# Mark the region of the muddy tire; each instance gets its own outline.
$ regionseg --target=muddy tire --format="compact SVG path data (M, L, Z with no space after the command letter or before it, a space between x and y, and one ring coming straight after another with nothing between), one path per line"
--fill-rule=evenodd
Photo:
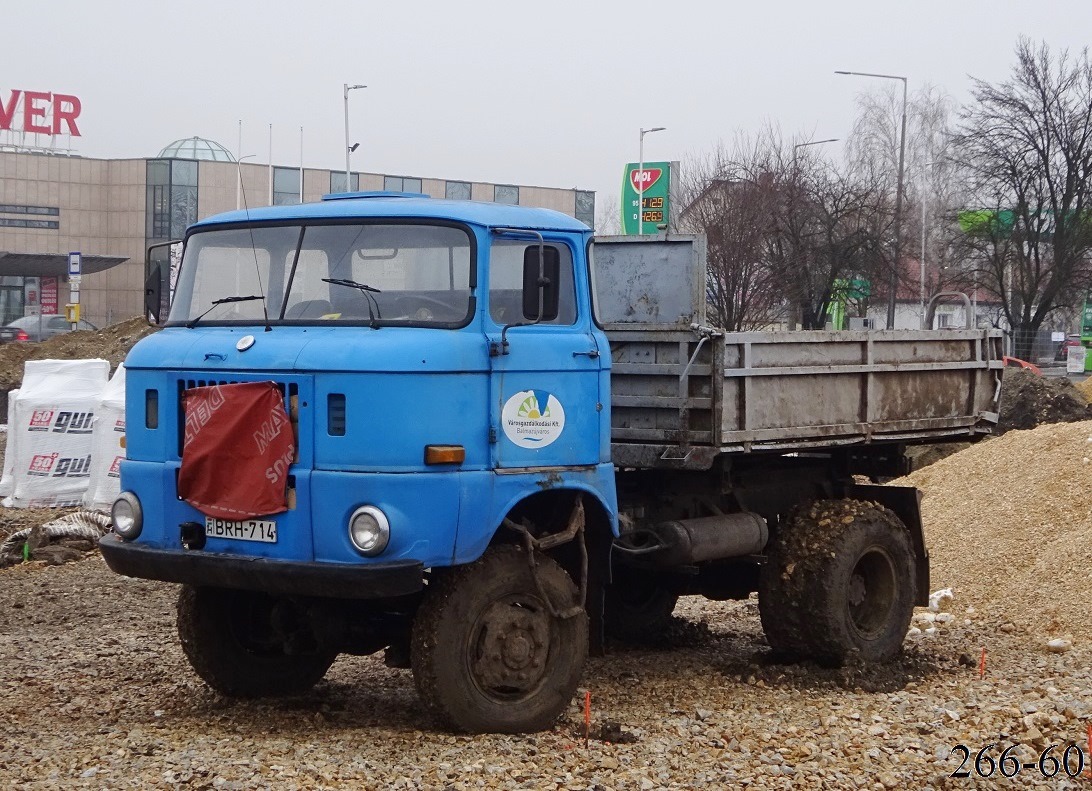
M429 582L424 600L414 619L411 642L411 664L416 685L425 706L447 726L461 732L523 733L549 729L570 702L578 684L588 650L588 617L583 610L568 618L554 616L535 583L524 548L513 546L494 546L472 564L437 571ZM566 572L551 558L537 553L538 574L543 590L557 612L563 612L578 604L578 590Z
M620 566L613 570L611 585L606 588L604 608L604 627L607 634L622 641L636 643L654 641L664 633L671 621L671 617L679 597L663 586L652 573Z
M321 680L336 657L336 653L316 647L290 647L274 626L273 616L276 600L262 594L224 589L182 586L177 607L177 627L183 650L195 672L211 687L222 694L238 698L279 697L305 692Z
M911 620L915 595L915 557L906 526L890 511L874 503L853 500L818 501L796 509L773 539L760 579L759 610L768 642L777 651L809 657L828 665L839 665L853 658L869 663L888 661L899 653Z

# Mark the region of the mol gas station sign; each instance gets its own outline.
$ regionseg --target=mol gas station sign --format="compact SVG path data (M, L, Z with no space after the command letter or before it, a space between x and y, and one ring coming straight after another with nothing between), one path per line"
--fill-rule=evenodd
M625 168L622 196L622 232L627 235L643 233L658 233L669 225L672 196L676 193L673 187L673 176L678 170L677 163L667 162L650 162L646 163L628 163Z

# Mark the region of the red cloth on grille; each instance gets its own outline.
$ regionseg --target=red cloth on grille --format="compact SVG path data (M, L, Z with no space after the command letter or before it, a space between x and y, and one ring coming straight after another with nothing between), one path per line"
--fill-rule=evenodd
M281 391L274 382L253 382L194 388L184 391L185 436L178 485L179 496L206 515L223 519L239 520L287 511L287 483L288 469L295 456L295 438Z

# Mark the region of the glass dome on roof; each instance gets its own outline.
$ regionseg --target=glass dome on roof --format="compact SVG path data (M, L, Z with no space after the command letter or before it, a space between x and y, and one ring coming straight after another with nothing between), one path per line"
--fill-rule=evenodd
M186 159L210 161L234 162L235 158L226 148L214 141L196 136L175 141L163 148L157 158L178 159Z

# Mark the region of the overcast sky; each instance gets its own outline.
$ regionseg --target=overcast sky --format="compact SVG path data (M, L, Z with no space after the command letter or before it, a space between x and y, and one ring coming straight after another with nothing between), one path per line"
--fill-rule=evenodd
M616 2L612 0L393 2L187 0L173 3L57 0L5 3L0 61L0 99L16 88L75 94L83 101L77 152L90 157L153 157L167 142L197 134L237 151L239 119L243 120L243 153L268 160L268 125L272 122L274 163L299 165L301 125L305 166L340 169L344 164L343 82L368 84L350 96L351 137L362 145L353 156L353 169L393 174L595 189L598 203L618 201L624 162L637 160L640 127L666 126L645 139L645 160L682 159L772 121L800 139L848 136L853 119L855 95L885 82L833 75L835 68L906 75L912 90L929 82L961 101L966 99L970 75L997 82L1008 74L1019 34L1078 51L1092 34L1092 1L922 0L912 3L854 0Z

